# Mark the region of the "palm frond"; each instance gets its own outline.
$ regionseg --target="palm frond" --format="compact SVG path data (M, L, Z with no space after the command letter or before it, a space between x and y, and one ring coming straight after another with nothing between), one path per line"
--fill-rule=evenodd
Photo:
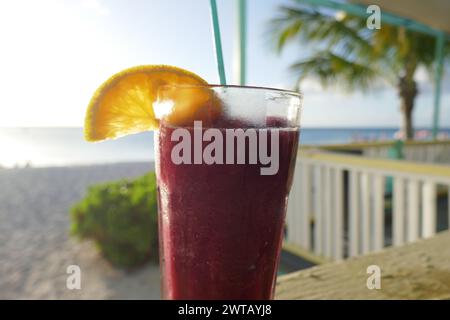
M324 18L316 10L302 10L294 8L281 6L279 9L280 16L271 20L269 31L275 40L277 50L280 52L286 45L291 40L301 34L304 28L307 28L308 24L312 23L316 23Z
M405 76L412 80L419 65L425 66L428 70L432 71L434 60L435 39L428 35L409 31L399 27L383 24L380 30L369 30L366 25L366 19L349 15L337 18L329 11L320 11L313 7L296 1L292 5L279 7L277 17L270 22L270 33L277 50L281 51L290 43L304 43L316 48L310 57L293 65L292 69L299 74L300 78L307 76L315 76L325 85L335 84L344 85L346 89L359 88L367 89L377 77L381 77L393 84L397 83L399 77ZM450 57L450 45L446 46L446 56Z
M329 15L326 15L314 9L301 6L297 8L285 7L279 7L279 16L271 21L270 30L278 51L282 51L287 44L296 40L311 44L315 44L331 48L335 51L341 51L340 55L364 56L368 62L376 58L370 42L370 35L366 31L365 20L357 17L347 16L341 20Z
M379 71L372 66L345 58L327 50L318 52L307 59L297 62L290 67L292 71L296 72L301 82L305 77L317 79L323 87L337 86L349 91L356 89L360 89L365 90L369 89L380 76Z

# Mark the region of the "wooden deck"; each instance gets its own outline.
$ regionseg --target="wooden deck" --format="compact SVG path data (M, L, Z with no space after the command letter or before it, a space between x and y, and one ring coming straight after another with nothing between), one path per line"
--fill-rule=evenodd
M277 282L276 299L283 299L430 299L450 299L450 232L446 231L425 240L421 240L403 246L385 249L379 252L353 258L339 262L329 263L280 277ZM371 265L378 265L381 270L381 289L368 289L366 284L369 276L366 268Z

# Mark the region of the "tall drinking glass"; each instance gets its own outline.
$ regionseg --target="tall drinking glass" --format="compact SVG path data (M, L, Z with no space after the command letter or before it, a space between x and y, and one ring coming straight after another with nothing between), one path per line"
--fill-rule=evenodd
M288 197L291 186L298 145L301 102L301 94L289 91L255 87L206 85L202 86L163 86L159 91L155 111L165 107L183 109L183 96L196 99L205 106L198 116L200 121L175 126L161 120L159 131L155 134L155 154L158 189L160 260L162 275L162 294L164 299L273 299L274 291Z

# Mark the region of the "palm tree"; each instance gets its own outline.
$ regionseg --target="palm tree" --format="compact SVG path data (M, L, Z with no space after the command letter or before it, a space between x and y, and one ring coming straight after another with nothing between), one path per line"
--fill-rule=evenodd
M270 30L277 48L281 52L289 43L300 42L316 45L316 50L309 56L293 64L290 68L298 74L299 82L307 76L317 78L323 86L336 85L343 87L350 92L357 89L366 90L376 87L378 84L396 86L400 100L400 109L402 113L402 132L406 139L413 139L413 113L415 99L418 93L418 88L414 76L420 65L431 71L434 59L435 39L429 35L408 31L403 28L382 24L381 29L369 30L366 25L366 20L360 17L347 15L340 12L335 15L328 12L323 12L304 4L293 4L289 6L282 6L278 8L278 16L271 20Z

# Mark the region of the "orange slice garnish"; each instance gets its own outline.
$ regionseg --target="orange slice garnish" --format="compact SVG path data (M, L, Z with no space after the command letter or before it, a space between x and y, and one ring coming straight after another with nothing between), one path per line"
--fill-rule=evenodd
M207 82L195 74L176 67L164 65L147 65L126 69L112 76L97 89L90 102L86 114L84 132L86 141L98 141L116 138L130 134L158 129L161 118L155 114L154 104L157 99L158 89L162 86L169 88L173 85L175 89L178 85L184 89L169 95L173 101L171 109L164 114L164 120L171 125L177 126L190 125L195 120L202 120L210 122L212 118L219 115L220 105L212 90L207 87Z

